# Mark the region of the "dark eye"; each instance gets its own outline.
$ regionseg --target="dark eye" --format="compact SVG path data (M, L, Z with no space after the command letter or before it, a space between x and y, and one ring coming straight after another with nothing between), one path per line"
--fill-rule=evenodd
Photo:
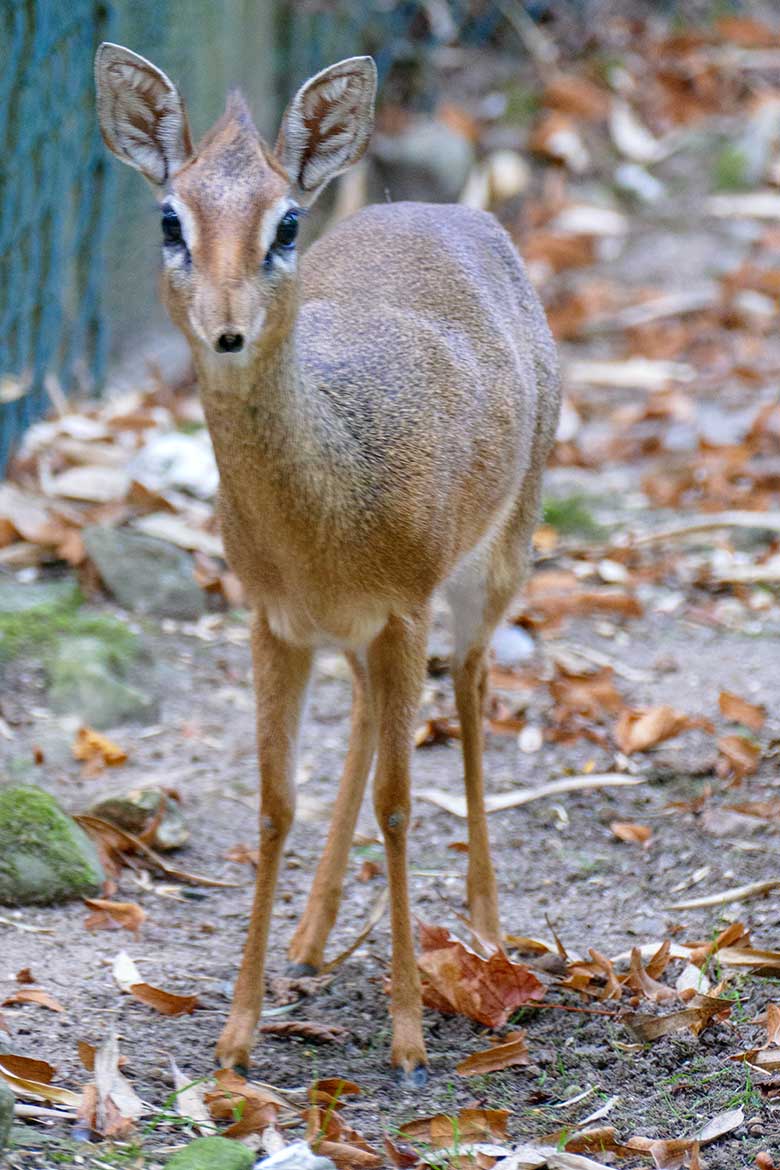
M275 246L281 249L288 250L294 247L298 231L298 217L296 212L291 210L283 216L278 225L275 240Z
M183 238L180 220L175 211L169 207L165 207L162 213L162 231L164 244L169 245L178 245L183 243Z

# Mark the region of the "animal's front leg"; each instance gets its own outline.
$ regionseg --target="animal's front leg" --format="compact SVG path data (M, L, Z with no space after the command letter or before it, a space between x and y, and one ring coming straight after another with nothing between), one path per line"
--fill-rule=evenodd
M284 842L293 820L295 803L294 766L301 711L312 660L312 652L282 642L272 634L262 613L254 613L252 625L252 650L257 710L257 730L261 793L259 861L249 929L229 1017L217 1044L217 1056L222 1067L248 1067L253 1035L262 1007L266 950L275 890Z
M421 990L416 964L409 908L407 873L407 837L410 815L410 761L413 731L425 669L425 655L428 618L426 611L414 615L392 618L369 650L369 672L378 725L378 744L374 794L375 812L385 843L391 904L392 950L391 1003L393 1034L391 1059L400 1076L411 1084L420 1085L426 1080L426 1054L423 1040Z

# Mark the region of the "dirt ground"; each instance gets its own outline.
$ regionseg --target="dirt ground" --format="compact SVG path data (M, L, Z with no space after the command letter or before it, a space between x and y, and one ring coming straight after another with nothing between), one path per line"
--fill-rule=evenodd
M208 1075L241 948L250 900L248 867L224 861L235 843L255 844L257 808L248 647L243 623L227 618L213 621L205 641L191 630L144 624L147 653L164 667L161 717L154 727L124 727L117 734L130 756L126 765L91 780L69 756L72 731L42 708L31 668L13 698L25 712L2 751L10 771L38 745L46 758L34 775L72 811L84 809L101 794L157 783L178 789L193 837L174 863L195 872L242 882L238 890L205 889L122 878L118 897L138 902L149 915L137 942L121 932L88 932L82 905L3 912L1 991L12 991L14 972L27 966L66 1009L61 1015L28 1006L4 1011L12 1031L7 1050L47 1059L56 1066L58 1083L77 1086L86 1080L76 1054L78 1040L96 1042L115 1029L135 1088L152 1109L136 1165L154 1166L160 1152L182 1140L161 1114L171 1090L169 1057L192 1079ZM684 1137L722 1109L744 1104L746 1125L706 1153L710 1170L749 1166L755 1154L780 1140L777 1112L732 1053L763 1042L753 1020L778 993L771 980L740 978L735 985L732 1017L697 1037L680 1032L637 1050L620 1021L551 1010L521 1012L532 1064L467 1081L453 1072L458 1060L486 1045L486 1030L465 1019L427 1012L425 1026L432 1076L424 1091L398 1088L388 1066L389 1023L384 985L388 969L389 931L384 920L365 944L335 972L331 982L281 1017L337 1024L349 1031L346 1043L315 1046L302 1040L266 1038L255 1049L253 1075L281 1087L305 1086L318 1076L345 1076L359 1083L364 1093L347 1110L348 1118L370 1141L415 1116L452 1111L471 1102L511 1110L511 1135L526 1139L567 1128L615 1096L609 1119L622 1136ZM702 867L707 871L693 892L706 892L777 876L778 825L722 812L733 793L713 779L713 737L694 731L643 758L641 786L572 794L491 815L491 828L507 932L550 938L547 917L567 948L585 955L591 946L610 956L668 936L707 939L735 917L747 922L759 947L777 945L780 907L776 894L737 906L671 913L666 907ZM656 612L617 631L585 620L567 628L566 638L537 644L541 663L563 642L601 652L632 677L621 684L636 705L668 702L716 720L719 690L771 700L763 743L780 735L775 679L780 632L776 618L739 631ZM338 656L322 657L302 736L299 819L289 841L274 919L268 978L284 975L286 945L304 902L334 793L347 730L349 687ZM410 882L415 913L463 934L465 858L448 847L465 836L463 821L418 801L411 833ZM488 734L487 765L491 793L539 783L590 767L607 772L614 764L613 753L587 743L545 746L534 755L521 752L514 736ZM129 949L147 980L173 991L198 993L202 1005L193 1016L166 1020L116 991L110 963L121 948ZM334 954L354 939L384 883L381 875L364 884L355 879L363 859L383 860L379 843L356 845L344 905L330 948ZM68 1164L67 1130L18 1126L12 1167ZM414 756L415 785L461 791L458 743L419 749ZM768 799L778 794L777 767L771 756L739 789L739 799ZM654 830L647 850L618 840L608 828L613 820L643 823ZM449 679L430 679L423 715L452 712ZM710 782L716 789L705 814L668 813L671 801L691 802ZM117 1153L99 1147L98 1163L81 1147L86 1164L120 1165ZM541 691L531 698L528 722L542 722L545 699ZM377 838L368 801L358 829L366 840ZM435 650L445 649L446 629L437 621ZM562 1103L588 1089L588 1099L568 1108Z
M673 912L671 902L779 876L780 820L735 813L729 803L778 800L780 606L774 591L707 585L699 569L736 553L748 561L769 548L769 536L753 532L737 537L705 532L692 547L670 542L642 555L656 569L636 585L644 613L630 618L595 613L534 631L534 658L521 667L536 678L523 718L529 727L550 727L551 700L545 684L563 654L612 667L620 691L634 707L666 703L730 731L718 710L723 689L767 707L759 768L734 788L718 772L714 734L695 729L628 760L610 743L545 741L537 751L523 751L516 734L487 733L486 764L490 794L539 785L570 774L631 769L643 783L551 797L490 815L492 839L506 933L550 939L552 926L569 952L615 955L664 939L709 941L729 922L744 921L756 947L776 948L780 940L779 891L743 902ZM194 625L138 619L149 667L146 686L161 698L154 726L126 725L111 732L128 752L128 763L90 779L70 754L75 724L48 711L40 662L22 659L6 671L1 711L11 735L0 739L0 767L10 776L33 777L75 813L111 793L156 783L177 789L192 838L172 862L187 870L241 883L236 889L207 888L123 873L117 897L141 904L148 916L138 940L121 931L89 932L82 904L1 912L0 996L13 991L15 973L26 966L66 1009L60 1015L31 1006L6 1008L6 1050L51 1061L60 1084L77 1088L87 1080L76 1046L117 1031L129 1078L150 1109L135 1143L76 1147L66 1126L47 1122L17 1125L8 1164L16 1170L63 1165L155 1167L184 1138L172 1118L170 1058L193 1080L209 1075L244 937L251 896L251 869L224 856L237 843L255 846L258 808L249 653L243 616L216 614ZM386 917L326 984L273 1018L339 1024L349 1035L341 1044L267 1037L255 1046L252 1076L281 1088L304 1087L320 1076L347 1076L364 1090L344 1111L349 1122L374 1145L405 1120L476 1104L510 1110L510 1137L519 1141L577 1129L581 1120L611 1101L605 1120L622 1137L685 1138L722 1110L743 1106L745 1123L701 1154L707 1170L748 1168L760 1152L780 1150L780 1111L776 1083L729 1058L766 1040L757 1018L780 994L776 980L746 973L731 981L732 1015L695 1036L685 1031L639 1046L621 1018L526 1008L514 1020L527 1030L530 1065L468 1080L455 1074L458 1061L488 1044L489 1031L468 1019L426 1011L424 1027L432 1073L425 1089L399 1088L390 1072L387 996L389 930ZM266 1009L278 1009L287 942L302 911L336 789L348 729L349 681L340 657L321 654L301 740L298 819L289 840L273 921ZM654 508L646 492L647 479L700 456L683 438L638 457L633 447L591 466L555 466L548 475L546 495L563 509L587 511L556 546L539 554L539 569L586 567L582 578L596 582L613 536L691 518L685 507ZM659 283L682 290L740 263L754 240L742 224L700 219L696 178L689 170L685 197L632 216L629 236L588 270L588 276L636 288ZM465 839L465 821L418 799L410 838L410 887L415 914L465 937L465 855L450 846ZM693 433L740 435L760 405L776 403L777 340L765 336L760 384L709 379L705 321L695 385L687 387ZM368 800L362 814L342 911L329 948L334 955L355 939L384 885L383 854ZM166 1019L117 991L110 965L120 949L129 950L147 981L172 991L197 993L201 1004L193 1015ZM462 791L458 743L453 741L415 750L414 787ZM638 390L583 390L576 405L595 435L611 427L614 413L637 405ZM565 366L578 359L626 356L621 342L595 333L561 345ZM420 721L455 712L447 671L429 675ZM647 848L618 839L610 827L617 820L652 828ZM439 661L449 646L444 611L437 606L431 650ZM552 1001L587 1007L575 993L553 991ZM376 877L357 880L366 858L379 863ZM674 192L681 188L673 159L667 177ZM628 1168L650 1165L639 1157L620 1162ZM104 598L105 611L124 616Z

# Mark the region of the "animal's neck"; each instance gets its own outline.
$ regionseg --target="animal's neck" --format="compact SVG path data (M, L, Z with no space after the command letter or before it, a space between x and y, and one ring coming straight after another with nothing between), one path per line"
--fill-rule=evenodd
M342 444L332 441L341 428L328 395L309 383L297 356L296 327L294 320L283 334L260 349L246 365L201 352L195 356L201 394L224 489L236 500L240 497L258 500L265 495L275 510L289 498L307 506L333 504L339 473L333 457L348 456Z

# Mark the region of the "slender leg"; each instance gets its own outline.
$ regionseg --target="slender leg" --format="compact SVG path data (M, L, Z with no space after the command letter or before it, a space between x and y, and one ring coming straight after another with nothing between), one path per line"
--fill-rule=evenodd
M313 974L321 967L327 939L337 917L356 824L375 748L376 723L368 685L368 675L364 657L351 653L348 657L353 671L353 694L350 741L335 807L324 851L320 860L304 913L290 945L289 953L296 974Z
M369 678L376 705L378 728L378 747L374 797L377 820L384 837L390 894L392 939L391 1006L393 1028L392 1063L416 1084L425 1080L426 1056L422 1032L422 1003L410 918L407 878L407 836L410 813L410 761L413 726L424 675L428 612L422 611L409 617L392 617L368 651Z
M478 646L469 651L464 658L453 663L453 671L456 701L460 721L467 804L469 850L468 858L467 893L472 926L477 939L498 946L502 945L496 882L492 862L484 802L483 753L484 744L483 717L486 683L485 648Z
M252 649L257 709L258 750L261 784L259 861L249 929L229 1017L217 1044L217 1057L223 1067L248 1066L254 1030L261 1012L264 984L264 966L272 907L283 846L294 816L294 769L297 738L303 700L311 666L311 652L280 641L269 630L263 614L255 613L252 625Z

